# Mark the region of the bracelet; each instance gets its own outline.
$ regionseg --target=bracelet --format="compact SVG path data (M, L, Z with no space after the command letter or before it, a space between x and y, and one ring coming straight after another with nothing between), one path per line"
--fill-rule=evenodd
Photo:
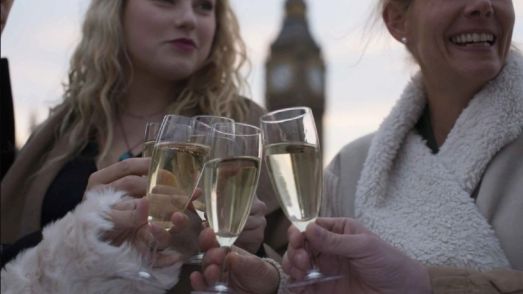
M287 287L288 281L289 280L288 276L283 270L282 266L276 261L270 258L262 258L262 260L263 260L275 267L278 272L279 276L279 282L277 294L285 294L290 293Z

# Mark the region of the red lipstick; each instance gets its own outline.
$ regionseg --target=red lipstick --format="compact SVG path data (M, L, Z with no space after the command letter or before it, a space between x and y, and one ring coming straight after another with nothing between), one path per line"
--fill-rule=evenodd
M190 52L196 49L197 48L196 44L192 39L186 38L179 38L171 41L170 43L174 45L175 48L181 51L186 52Z

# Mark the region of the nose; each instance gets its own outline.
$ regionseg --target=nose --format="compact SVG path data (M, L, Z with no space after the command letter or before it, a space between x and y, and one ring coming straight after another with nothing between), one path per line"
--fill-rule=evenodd
M490 17L494 15L494 9L492 3L493 0L469 0L468 2L467 0L467 5L465 10L465 14L470 17Z
M194 29L196 25L196 16L192 3L192 1L180 1L177 11L174 15L174 21L176 26L180 28L182 28L188 30Z

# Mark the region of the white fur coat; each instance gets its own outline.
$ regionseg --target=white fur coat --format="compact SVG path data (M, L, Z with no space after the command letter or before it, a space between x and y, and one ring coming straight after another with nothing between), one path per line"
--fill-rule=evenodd
M491 226L480 212L470 196L491 159L505 146L520 136L523 128L523 58L513 51L505 67L496 79L487 84L472 100L460 116L437 154L433 154L421 137L413 129L426 103L420 75L413 78L395 107L379 128L372 141L362 170L355 197L355 215L365 225L384 239L414 258L428 265L442 265L485 270L509 266L507 259Z
M1 293L162 293L177 283L181 262L169 267L160 269L148 269L159 279L157 285L147 284L142 281L123 278L120 273L134 273L139 271L142 259L137 252L127 242L117 248L99 239L100 233L112 229L112 223L105 217L111 206L124 197L124 193L107 189L95 192L91 192L86 195L86 200L60 220L45 227L43 231L43 240L35 247L22 252L1 271Z

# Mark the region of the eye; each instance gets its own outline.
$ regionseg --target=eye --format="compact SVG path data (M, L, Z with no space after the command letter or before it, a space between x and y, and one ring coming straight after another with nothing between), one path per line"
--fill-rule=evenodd
M161 3L171 4L173 4L177 1L175 0L154 0Z
M197 0L196 6L195 6L198 11L205 12L213 12L215 7L215 4L213 0L199 0L198 2Z

